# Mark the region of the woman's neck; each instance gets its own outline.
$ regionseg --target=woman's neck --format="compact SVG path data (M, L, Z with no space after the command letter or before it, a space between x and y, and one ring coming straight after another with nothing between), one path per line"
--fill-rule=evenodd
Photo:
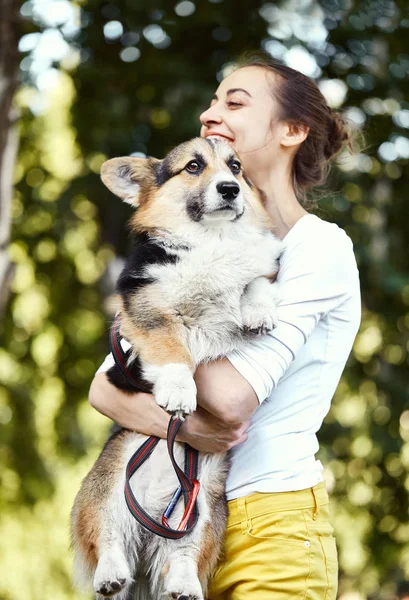
M262 173L258 172L258 177L253 177L253 181L262 193L265 199L265 207L273 222L274 226L274 233L282 240L299 219L308 213L300 204L296 196L292 182L291 174L284 169L276 169L273 171L269 170L263 178Z

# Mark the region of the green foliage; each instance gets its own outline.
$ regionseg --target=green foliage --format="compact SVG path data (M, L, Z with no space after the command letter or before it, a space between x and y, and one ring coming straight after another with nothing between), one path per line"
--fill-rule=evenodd
M341 156L329 184L334 193L323 193L319 215L344 227L353 240L360 268L364 311L361 330L320 438L323 447L320 452L332 491L334 520L341 557L340 595L354 590L357 600L369 594L384 599L392 598L393 582L409 576L409 523L408 519L409 459L408 353L409 349L409 256L407 250L409 227L405 204L408 195L409 57L407 50L409 19L405 3L373 1L355 3L340 1L275 4L251 0L221 0L175 3L144 0L107 2L88 0L82 11L82 27L74 43L82 57L77 67L62 75L43 116L31 113L33 91L29 86L21 89L16 100L22 110L20 155L16 170L12 255L16 268L9 314L2 328L6 351L0 349L0 423L2 428L0 509L5 514L0 551L7 551L7 574L0 583L0 596L7 598L72 598L68 575L68 511L82 475L90 465L106 432L107 422L87 406L86 395L93 375L107 349L107 319L103 300L113 289L104 271L116 255L127 253L126 220L131 213L102 186L97 173L104 158L140 152L160 157L178 143L199 134L198 116L212 98L223 67L245 50L262 46L279 55L297 47L306 48L317 62L319 80L335 79L345 92L342 109L365 130L366 145L355 157ZM17 561L34 552L40 559L16 587L11 583ZM319 25L329 33L326 40Z

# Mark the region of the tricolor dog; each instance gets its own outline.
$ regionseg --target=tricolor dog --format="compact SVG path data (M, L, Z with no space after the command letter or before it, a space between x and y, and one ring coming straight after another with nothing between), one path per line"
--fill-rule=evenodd
M198 365L224 356L261 332L271 330L276 322L276 284L270 282L277 269L282 246L272 233L272 225L257 190L246 177L237 156L228 144L218 139L196 138L177 147L164 159L127 157L108 160L102 167L102 180L111 191L136 208L131 224L135 245L119 279L117 288L120 301L121 333L130 343L129 364L134 375L150 385L157 403L169 412L182 411L186 416L196 409L195 369ZM83 482L72 511L72 536L75 555L75 577L80 584L92 580L97 599L115 595L118 600L124 599L140 571L148 576L150 589L146 599L203 600L210 575L215 567L222 547L226 515L225 482L228 468L226 454L200 454L198 475L201 486L198 498L199 520L193 531L180 540L163 539L142 528L130 514L124 498L125 468L129 459L147 437L124 428L109 439L95 465ZM167 456L166 442L161 441L152 455L132 478L132 490L139 503L158 521L179 483ZM108 373L110 380L122 389L132 389L114 366ZM184 509L179 502L171 519L174 527L180 520ZM176 443L176 459L183 465L184 444Z

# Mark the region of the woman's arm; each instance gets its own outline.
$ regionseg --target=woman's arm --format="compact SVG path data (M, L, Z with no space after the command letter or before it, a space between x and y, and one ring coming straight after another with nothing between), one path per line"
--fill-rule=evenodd
M104 371L95 376L90 388L89 401L94 408L120 425L147 435L154 435L165 439L170 416L164 410L157 405L152 395L142 393L128 394L118 389L109 382ZM247 437L246 431L249 425L247 418L243 418L239 421L231 422L225 422L217 416L199 406L196 412L187 418L179 433L179 439L204 452L223 452L244 441ZM201 385L205 385L211 369L206 369L206 373L201 375ZM219 405L215 400L210 400L210 395L207 391L207 406ZM224 386L220 381L218 389L223 392ZM215 385L215 377L212 378L211 388ZM225 375L224 369L219 373L219 377Z
M109 382L105 372L101 372L96 374L91 384L89 395L89 402L96 410L114 421L123 427L134 430L147 435L154 435L160 437L166 437L166 433L170 416L156 404L152 395L144 393L128 393L121 390Z
M236 369L228 359L224 358L217 361L201 365L197 369L194 377L198 392L198 404L203 408L220 419L227 424L234 424L249 420L259 405L257 396L253 388L249 383Z

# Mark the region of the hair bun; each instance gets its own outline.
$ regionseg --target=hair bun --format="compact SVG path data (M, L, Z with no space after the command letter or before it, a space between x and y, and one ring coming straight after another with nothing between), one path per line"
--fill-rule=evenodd
M324 155L327 160L331 158L340 151L344 144L349 142L350 138L344 118L340 113L333 112L329 108L329 116L328 137L324 147Z

